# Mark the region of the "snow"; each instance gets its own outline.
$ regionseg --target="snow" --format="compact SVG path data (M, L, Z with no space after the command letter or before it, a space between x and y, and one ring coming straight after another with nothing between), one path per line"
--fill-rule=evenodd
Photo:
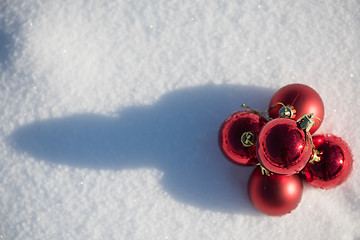
M359 4L354 1L206 1L202 0L164 1L89 0L77 1L14 0L0 2L0 239L290 239L360 239L360 195L359 148L360 131L357 127L357 107L360 103L360 71ZM217 132L223 120L244 103L259 110L265 110L273 93L281 87L294 82L307 84L319 93L325 104L325 119L318 133L331 133L341 137L348 143L354 156L354 170L348 181L337 188L327 191L305 186L301 203L292 213L281 217L269 217L255 210L248 199L246 185L252 169L233 165L222 156L217 145Z

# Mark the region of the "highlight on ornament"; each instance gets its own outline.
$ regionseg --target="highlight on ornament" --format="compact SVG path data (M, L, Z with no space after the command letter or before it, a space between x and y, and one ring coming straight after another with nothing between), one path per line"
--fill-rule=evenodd
M339 137L330 134L320 135L313 135L323 123L324 117L324 104L318 93L309 86L301 84L290 84L279 89L271 98L268 109L264 111L258 111L245 104L241 105L245 110L237 111L226 118L220 128L218 136L219 148L228 161L240 166L256 166L248 182L248 193L250 201L256 209L268 215L275 216L281 216L289 213L297 207L302 197L303 181L314 187L325 189L330 189L338 186L347 180L352 171L353 165L353 158L349 146Z

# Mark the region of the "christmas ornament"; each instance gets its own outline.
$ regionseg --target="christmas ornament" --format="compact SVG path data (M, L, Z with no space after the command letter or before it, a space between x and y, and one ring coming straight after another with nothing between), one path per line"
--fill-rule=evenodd
M290 84L279 89L273 96L270 102L269 109L269 115L271 118L286 117L291 118L297 120L305 114L309 114L313 113L319 119L323 120L324 116L324 107L323 102L319 95L315 90L310 87L306 85L300 84ZM309 133L314 134L321 124L321 120L318 120L318 124L312 128Z
M301 199L303 187L302 178L314 186L325 189L333 188L344 182L352 171L353 159L348 145L338 137L331 135L325 135L311 136L319 127L324 117L324 105L319 95L311 88L302 84L291 84L280 89L272 97L268 111L261 112L254 110L244 104L241 105L249 110L236 112L226 119L219 130L218 141L221 152L232 162L242 166L257 165L250 177L248 183L248 193L250 200L256 209L268 215L279 216L289 213L296 208Z
M264 126L259 135L257 145L257 153L258 159L262 166L271 172L279 174L295 174L301 171L312 155L312 147L311 138L307 133L311 127L312 122L307 120L300 119L298 122L292 119L284 118L278 118L269 122Z
M297 207L300 201L302 196L303 186L301 178L297 175L284 175L272 174L268 176L261 173L260 167L256 167L252 173L248 182L248 193L250 200L255 208L264 213L270 215L276 216L280 216L289 213Z
M258 163L256 156L256 147L255 145L257 137L260 131L263 126L267 122L265 118L253 112L245 110L247 111L239 111L234 113L224 121L219 131L218 140L219 146L224 156L232 162L241 165L253 165Z
M315 148L315 154L312 159L305 167L301 172L304 180L314 186L324 189L328 189L333 188L341 184L346 181L352 171L353 161L352 155L350 150L347 144L339 137L332 135L326 134L328 135L318 135L313 137L313 141Z

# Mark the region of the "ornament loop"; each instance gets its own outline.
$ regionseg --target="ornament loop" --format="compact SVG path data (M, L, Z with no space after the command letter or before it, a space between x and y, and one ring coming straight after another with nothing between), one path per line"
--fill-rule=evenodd
M259 163L256 165L259 166L261 171L261 174L265 176L269 176L273 174L273 173L268 170Z
M242 104L242 107L246 108L250 110L256 114L265 116L266 117L268 121L274 119L272 118L266 114L267 110L261 112L253 109L246 105L247 104Z
M313 117L319 120L320 121L316 123L312 126L316 126L318 125L323 121L321 119L315 116Z

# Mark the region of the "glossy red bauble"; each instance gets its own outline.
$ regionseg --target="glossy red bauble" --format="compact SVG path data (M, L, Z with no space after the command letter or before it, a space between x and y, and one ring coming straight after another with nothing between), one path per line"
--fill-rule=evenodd
M253 165L257 163L256 152L256 146L255 148L256 139L261 129L265 124L267 122L266 119L259 115L249 111L239 111L234 113L224 121L219 131L218 140L219 146L223 154L232 162L241 165ZM242 142L242 135L247 132L251 132L253 136L253 145L249 146L245 146Z
M267 123L262 129L258 137L257 148L257 153L258 159L262 166L271 172L279 174L286 174L286 175L299 173L304 167L310 158L312 151L312 147L310 138L306 136L305 131L300 128L295 120L286 118L277 118Z
M262 175L259 166L253 172L249 179L248 186L248 193L250 200L255 208L264 213L269 215L276 216L280 216L289 213L296 208L301 200L302 195L303 187L302 181L299 175L281 175L273 174L269 176Z
M322 100L317 92L309 86L301 84L290 84L279 89L273 96L270 102L269 109L269 116L272 118L279 118L279 111L283 105L274 105L280 102L287 106L289 106L295 110L294 119L296 120L300 118L304 114L309 114L313 113L317 118L324 119L324 105ZM315 126L311 128L310 133L313 134L321 126L321 122ZM318 122L320 120L315 120Z
M353 164L353 160L352 155L350 149L346 143L340 138L333 135L318 135L313 137L313 141L315 148L318 152L319 160L318 162L308 163L305 168L301 171L304 180L314 186L325 189L329 189L337 186L346 181L350 174L352 170Z

